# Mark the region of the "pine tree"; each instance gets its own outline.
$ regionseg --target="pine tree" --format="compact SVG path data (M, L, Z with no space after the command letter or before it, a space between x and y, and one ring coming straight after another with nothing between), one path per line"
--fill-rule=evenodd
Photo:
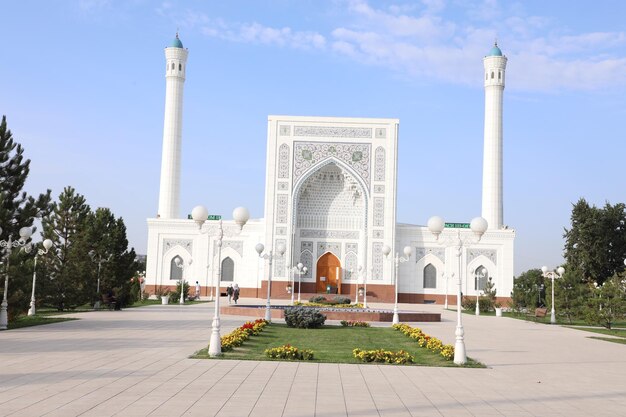
M0 125L0 225L2 229L0 240L17 239L20 227L32 227L35 218L45 216L50 210L50 189L36 199L28 195L23 189L30 170L30 160L24 158L24 148L14 140L11 132L7 127L6 116L3 116ZM8 272L10 279L8 290L9 320L26 311L30 297L30 290L32 269L29 269L31 255L27 255L22 251L3 249L0 254L2 259L10 252L10 271L5 271L6 263L2 269L2 273ZM0 291L4 291L4 278L0 282Z
M90 208L83 196L76 193L74 188L67 186L61 194L58 201L53 203L51 214L42 220L44 231L44 237L52 240L54 244L54 251L53 256L48 256L46 266L50 276L49 285L45 286L45 300L61 311L68 308L73 308L90 301L90 297L95 291L95 281L91 282L93 269L89 255L89 248L86 244L85 234L86 222L90 213Z

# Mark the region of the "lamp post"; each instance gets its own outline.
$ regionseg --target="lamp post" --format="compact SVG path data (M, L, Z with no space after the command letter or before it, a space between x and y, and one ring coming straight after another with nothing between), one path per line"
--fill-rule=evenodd
M549 271L547 266L542 266L541 271L542 269L543 277L551 279L552 287L551 315L550 322L552 324L556 324L556 319L554 301L554 278L561 278L565 271L564 267L559 267L554 271Z
M299 277L298 296L298 301L300 304L301 300L301 296L300 298L301 293L300 288L301 290L301 278L303 273L306 275L308 271L308 267L304 266L300 269L299 273ZM300 262L298 265L302 265Z
M36 313L35 298L36 276L36 272L37 260L38 256L43 255L48 253L49 249L53 246L53 242L49 239L45 239L43 242L44 249L39 249L35 255L34 262L33 276L32 287L32 292L31 296L30 307L27 314L29 316L34 316Z
M456 338L454 356L454 363L459 364L465 364L467 361L464 339L464 330L462 325L461 308L462 274L461 259L463 251L463 246L467 247L471 244L479 242L487 229L488 225L486 220L481 217L476 217L471 221L470 226L471 230L475 235L475 239L470 236L462 237L459 229L456 240L451 236L447 236L445 241L438 242L443 245L456 247L456 253L459 269L458 273L457 310L457 325L455 333ZM438 216L433 216L428 221L428 228L438 241L441 234L445 226L444 220Z
M179 302L180 305L184 305L184 291L185 273L186 267L191 265L193 260L194 259L189 259L187 266L180 258L176 258L175 261L175 265L179 268L181 269L181 279L180 288L181 286Z
M445 298L444 309L448 309L448 278L454 278L454 272L449 274L445 272L442 273L442 274L445 278Z
M6 269L3 299L0 309L0 330L6 330L8 327L8 293L9 271L9 259L12 249L18 247L23 247L26 245L26 241L30 238L32 231L30 227L22 227L19 231L20 238L17 240L13 240L9 234L8 240L0 240L0 247L6 248L5 255L5 263ZM26 252L30 252L29 246L25 247ZM2 228L0 228L0 236L2 233Z
M94 250L92 250L88 253L93 262L98 263L97 280L97 300L95 301L93 309L97 311L100 307L100 277L101 265L102 263L110 261L112 257L112 254L105 259L99 254Z
M269 260L269 267L268 284L266 307L265 316L265 320L271 321L271 290L272 268L273 260L278 259L283 257L286 250L285 244L279 244L276 249L278 253L273 253L272 248L266 253L264 253L265 246L261 243L259 243L254 247L260 258Z
M291 305L294 305L295 287L295 277L294 272L298 273L299 277L298 299L298 302L300 302L300 292L301 274L304 267L304 266L300 261L297 265L292 268L292 272L291 299Z
M392 323L397 324L399 323L398 304L398 272L400 263L408 261L410 257L412 250L410 246L405 246L403 250L406 257L400 257L398 253L396 252L394 260L395 264L395 296L394 311ZM391 252L391 247L387 245L383 245L382 252L388 260L388 256Z
M480 316L479 302L480 288L479 289L480 280L484 278L485 278L486 272L486 268L482 267L475 271L475 276L476 296L476 300L475 315Z
M196 206L192 211L192 218L197 223L200 234L205 234L218 237L217 246L218 244L218 269L217 286L219 287L221 276L221 250L222 242L225 232L220 218L217 229L212 229L202 230L204 224L208 218L208 210L203 206ZM209 347L209 356L214 357L221 355L220 316L220 295L219 288L216 288L214 317L212 323L212 330ZM234 231L229 230L229 235L235 235L239 234L250 217L247 209L243 207L238 207L233 210L233 218L239 229Z

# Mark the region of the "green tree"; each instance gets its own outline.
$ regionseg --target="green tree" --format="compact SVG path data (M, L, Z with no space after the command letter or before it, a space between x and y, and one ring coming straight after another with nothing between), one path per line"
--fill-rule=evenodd
M50 197L50 189L44 194L40 194L36 199L25 192L23 188L30 169L30 160L24 158L24 148L14 140L11 132L7 127L6 116L3 116L0 125L0 225L2 229L0 240L8 240L9 236L14 239L19 236L19 228L24 227L32 227L34 219L45 215L49 211ZM8 290L9 320L13 320L16 315L24 313L28 307L30 296L32 269L30 263L24 264L32 255L27 255L24 251L10 250L4 247L0 253L0 257L3 261L8 252L10 256L8 272L6 262L0 270L3 278L4 273L8 273L10 278ZM4 292L4 278L0 280L0 292Z
M100 278L100 289L102 294L113 290L122 305L132 304L136 299L137 292L131 291L131 279L135 276L139 266L135 261L136 255L133 248L129 250L125 224L121 217L116 219L113 213L107 208L99 208L93 213L89 214L85 232L85 243L88 247L94 261L100 259L105 261L101 263ZM96 278L97 272L97 263L94 262L93 277ZM95 279L92 285L94 292L96 287Z
M623 278L617 274L605 281L603 285L593 288L591 291L592 296L588 298L585 312L585 316L588 322L592 324L597 324L610 329L617 320L623 320L626 316L626 290Z
M606 203L603 209L588 205L585 199L580 199L573 207L571 217L571 228L565 230L564 237L566 241L565 246L565 258L569 268L580 271L583 279L588 282L596 282L599 286L607 279L620 272L624 271L623 261L626 256L626 216L625 205L621 203L614 205Z
M516 311L521 312L536 308L542 304L540 289L543 284L544 286L544 278L540 269L532 269L527 271L526 271L514 279L513 290L511 293L511 307Z
M590 296L589 289L589 285L582 280L582 275L580 271L572 270L566 267L566 271L561 278L555 280L555 307L557 315L565 317L570 324L575 319L582 318L585 302ZM547 285L550 287L551 283Z
M54 253L46 258L46 263L45 267L49 272L50 279L43 289L46 302L53 305L60 311L70 308L74 308L89 301L90 293L95 290L89 279L93 271L93 267L88 254L89 248L85 243L85 225L90 213L90 208L83 196L76 193L75 189L67 186L60 195L58 201L53 203L51 214L42 220L44 231L44 237L52 240L54 244Z

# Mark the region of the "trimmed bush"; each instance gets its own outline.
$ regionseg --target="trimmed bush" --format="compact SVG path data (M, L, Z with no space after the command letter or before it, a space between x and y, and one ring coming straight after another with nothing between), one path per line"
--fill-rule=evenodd
M351 304L351 299L347 297L343 296L335 296L332 300L333 303L338 304Z
M368 351L355 348L353 351L353 356L358 359L364 362L381 362L393 364L397 364L414 363L414 357L407 352L403 350L395 352L382 349Z
M362 321L349 321L343 320L339 323L343 326L346 327L370 327L370 325L368 322Z
M325 323L326 318L319 310L314 308L294 307L286 308L284 312L286 324L290 327L303 328L319 328Z
M323 303L327 301L327 300L324 296L318 295L316 296L314 296L309 299L309 302L316 303Z
M264 351L267 357L274 359L306 360L314 360L314 353L312 350L302 349L287 344L282 346L274 348L267 349Z

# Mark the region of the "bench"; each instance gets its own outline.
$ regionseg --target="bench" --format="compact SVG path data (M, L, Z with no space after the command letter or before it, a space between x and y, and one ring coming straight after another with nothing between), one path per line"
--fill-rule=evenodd
M108 297L110 296L106 295L103 295L102 298L102 304L103 304L107 306L109 310L116 309L120 309L117 305L117 300L115 296Z
M546 316L547 314L547 308L536 308L535 311L535 317L538 318L542 318Z

